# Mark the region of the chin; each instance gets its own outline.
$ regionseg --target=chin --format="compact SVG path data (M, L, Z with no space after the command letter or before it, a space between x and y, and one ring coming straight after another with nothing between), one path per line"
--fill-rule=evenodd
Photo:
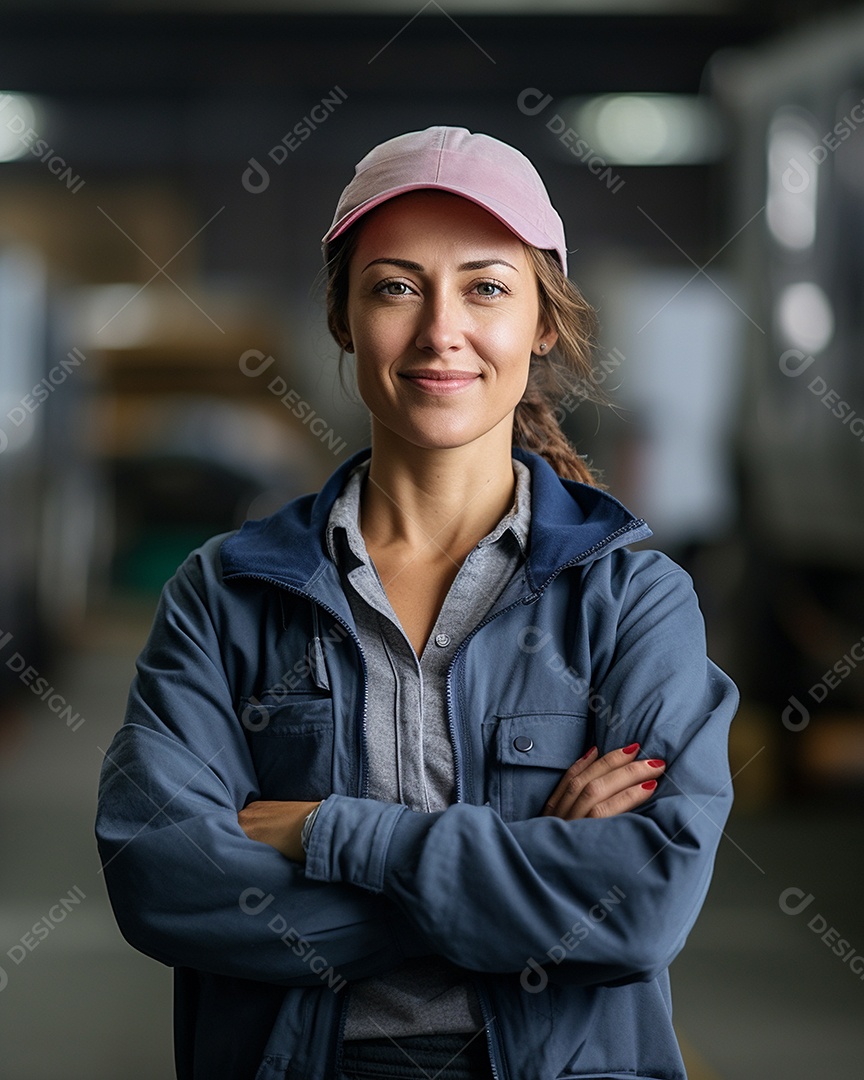
M475 429L467 430L437 430L433 432L425 431L393 432L399 437L412 445L422 449L435 450L446 450L457 449L471 445L483 439L492 429L487 428L480 430Z
M399 442L424 450L453 450L469 446L480 441L487 440L490 447L496 442L496 432L508 446L512 440L513 411L509 411L503 416L493 416L485 422L469 415L424 417L422 422L406 422L409 418L403 415L396 418L397 422L386 422L379 415L373 418L373 434L377 426L383 440L390 443Z

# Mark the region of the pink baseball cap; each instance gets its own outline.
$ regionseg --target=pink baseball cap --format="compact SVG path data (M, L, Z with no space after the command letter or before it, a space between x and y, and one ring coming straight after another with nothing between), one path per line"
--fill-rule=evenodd
M526 243L541 249L551 249L556 253L565 274L567 267L564 226L536 169L527 157L511 146L485 134L473 133L462 127L437 126L396 136L376 146L356 165L354 177L342 193L330 228L321 240L326 258L328 245L371 209L396 196L418 189L437 189L461 196L486 209Z

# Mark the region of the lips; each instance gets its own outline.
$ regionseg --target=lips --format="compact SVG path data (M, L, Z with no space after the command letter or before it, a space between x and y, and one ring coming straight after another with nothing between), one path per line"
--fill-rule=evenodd
M408 381L417 388L427 393L437 394L456 393L471 386L480 377L480 373L476 371L449 369L419 369L415 371L400 372L400 376Z
M449 380L462 380L471 379L479 377L479 373L475 371L467 371L447 369L421 369L416 371L399 373L406 378L428 379L444 381Z

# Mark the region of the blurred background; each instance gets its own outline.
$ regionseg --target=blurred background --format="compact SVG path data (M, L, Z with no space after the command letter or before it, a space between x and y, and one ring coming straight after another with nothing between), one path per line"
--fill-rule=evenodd
M706 617L711 653L743 690L731 748L737 798L704 912L673 972L675 1016L693 1080L860 1076L864 1042L864 917L861 906L864 786L864 5L743 0L348 1L40 3L0 3L0 1063L4 1080L156 1080L172 1076L170 972L125 946L110 916L91 831L97 780L162 583L197 543L313 489L368 437L362 409L340 383L336 349L325 328L319 243L354 164L378 140L437 123L457 124L511 141L535 161L567 226L572 275L601 313L597 377L611 404L586 405L564 388L558 412L566 431L602 471L611 491L654 526L653 541L693 573Z

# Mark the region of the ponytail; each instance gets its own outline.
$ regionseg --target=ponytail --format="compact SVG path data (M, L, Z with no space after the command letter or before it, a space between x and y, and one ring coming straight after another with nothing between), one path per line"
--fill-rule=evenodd
M526 245L526 252L537 276L541 314L549 327L554 327L558 335L556 343L549 356L532 356L526 390L514 413L513 436L514 445L543 457L560 476L598 487L603 486L586 459L579 455L562 431L557 414L562 409L557 403L563 398L600 401L605 400L592 378L592 351L597 322L594 309L563 273L554 253Z

